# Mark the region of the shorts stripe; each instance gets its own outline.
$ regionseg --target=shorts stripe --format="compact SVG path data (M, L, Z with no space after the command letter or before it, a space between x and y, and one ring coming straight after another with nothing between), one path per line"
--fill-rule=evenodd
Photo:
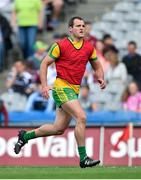
M71 100L78 99L78 94L76 94L74 90L70 88L54 88L53 93L53 97L55 102L57 106L58 107L59 107L64 103Z
M61 102L62 101L67 101L68 99L67 95L65 94L64 89L61 88L56 91L56 92Z

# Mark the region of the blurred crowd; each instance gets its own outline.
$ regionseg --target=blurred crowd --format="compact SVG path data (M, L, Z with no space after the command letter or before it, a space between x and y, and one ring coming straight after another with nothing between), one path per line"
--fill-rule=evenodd
M61 16L65 3L71 3L74 1L52 0L4 0L0 2L0 9L4 12L0 14L0 73L6 68L6 59L10 50L12 49L14 45L13 40L18 42L20 53L20 59L14 59L7 76L5 83L7 90L8 91L1 94L1 99L9 111L23 111L28 112L34 110L49 112L55 110L55 105L51 95L48 101L44 100L41 95L41 87L39 75L39 70L41 61L47 54L50 45L37 38L38 34L39 33L45 30L52 31L59 26L61 20ZM141 55L137 53L137 45L135 41L128 42L127 47L127 51L122 58L119 51L116 47L110 34L106 34L100 39L91 35L91 29L94 22L86 21L86 28L85 39L89 41L96 49L98 58L103 67L107 84L107 88L104 90L100 90L95 79L91 66L88 64L82 81L82 85L79 98L82 106L86 111L111 110L113 111L122 109L137 112L141 112ZM56 76L55 66L54 64L49 67L48 76L48 84L52 86ZM67 34L54 34L54 41L57 41L67 36ZM11 11L6 12L3 11L11 6ZM13 34L16 34L17 39L15 38L12 39Z
M0 71L1 73L3 69L8 66L7 63L6 59L10 51L15 45L20 46L19 50L22 58L26 59L34 54L35 50L34 45L39 33L41 33L45 30L50 31L56 30L58 27L60 23L61 19L64 15L65 6L70 4L68 3L75 4L76 2L77 1L69 0L30 0L32 1L24 0L26 1L18 0L4 0L0 1Z

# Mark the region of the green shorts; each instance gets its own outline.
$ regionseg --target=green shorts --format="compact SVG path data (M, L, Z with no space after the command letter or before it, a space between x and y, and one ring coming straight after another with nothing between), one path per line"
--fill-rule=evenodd
M53 98L55 102L57 107L61 107L61 105L68 101L78 99L78 94L76 94L74 90L70 88L54 88L52 92Z

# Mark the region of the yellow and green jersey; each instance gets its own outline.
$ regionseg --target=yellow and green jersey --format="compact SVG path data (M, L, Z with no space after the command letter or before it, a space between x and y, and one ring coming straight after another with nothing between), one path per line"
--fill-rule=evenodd
M55 60L57 72L57 78L54 84L54 88L69 88L73 89L78 95L80 88L80 83L88 60L97 60L96 51L94 47L93 47L88 43L83 40L76 42L78 41L72 41L74 40L70 37L60 41L62 42L55 43L52 45L48 53L49 56Z

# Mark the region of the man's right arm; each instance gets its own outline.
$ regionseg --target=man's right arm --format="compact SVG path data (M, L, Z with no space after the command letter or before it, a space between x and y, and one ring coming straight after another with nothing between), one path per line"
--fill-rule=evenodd
M52 88L48 86L47 81L47 73L49 65L53 63L54 61L55 63L55 59L57 59L60 55L60 51L58 46L55 42L51 47L49 51L47 56L44 58L40 66L40 77L42 88L42 94L44 98L48 99L49 97L49 90Z
M47 81L47 73L49 65L53 63L54 62L54 58L53 60L48 54L43 60L40 66L40 77L42 89L42 94L44 98L48 99L49 98L49 94L48 91L52 88L48 86Z

